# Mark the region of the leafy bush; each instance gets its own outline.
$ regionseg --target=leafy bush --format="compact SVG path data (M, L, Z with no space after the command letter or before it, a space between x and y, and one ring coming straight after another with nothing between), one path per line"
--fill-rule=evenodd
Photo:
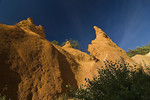
M0 93L0 100L6 100L6 97L1 95Z
M150 41L148 45L141 46L143 47L139 48L141 47L135 47L137 48L133 50L129 49L129 51L127 53L128 56L132 57L137 54L145 55L146 54L150 52Z
M54 40L50 42L57 45L60 43L58 41Z
M89 100L150 100L150 76L144 73L143 69L138 69L138 71L132 70L130 69L136 68L136 66L132 67L127 64L121 65L123 64L119 64L119 62L115 62L115 63L107 61L107 64L105 61L105 68L102 69L98 69L98 76L94 78L92 79L94 80L86 79L86 84L82 86L78 89L76 90L70 91L72 97L75 97L80 99Z

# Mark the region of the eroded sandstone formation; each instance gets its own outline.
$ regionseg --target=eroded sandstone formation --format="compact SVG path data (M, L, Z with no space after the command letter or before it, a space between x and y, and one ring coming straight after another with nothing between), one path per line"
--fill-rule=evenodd
M131 58L134 60L134 61L142 66L143 66L143 68L146 72L150 74L150 72L148 72L150 67L150 53L149 53L145 55L143 55L137 54Z
M55 99L62 93L66 92L66 85L70 84L70 85L78 87L85 83L85 78L92 78L93 75L96 75L97 68L103 65L103 61L108 60L118 60L123 63L127 62L131 63L135 62L127 56L124 50L118 47L102 30L95 26L94 28L96 32L96 39L91 42L93 43L89 45L89 49L90 55L86 54L86 53L73 48L68 40L63 47L53 44L46 40L44 32L44 28L41 26L37 26L33 24L33 19L31 18L26 19L28 20L24 20L15 25L10 25L0 24L0 93L13 100L50 100Z
M134 62L131 58L127 56L126 52L118 46L110 39L108 35L99 28L95 26L94 27L96 34L96 36L95 41L94 39L91 43L93 44L89 44L88 51L91 53L89 54L93 56L98 59L100 60L98 61L104 61L109 60L113 61L117 60L121 62L121 63L125 63L125 62L129 63L133 63Z
M75 74L75 75L78 85L79 88L82 84L85 84L85 78L89 78L91 79L93 75L93 70L91 70L93 66L93 64L96 62L91 58L93 57L89 55L84 52L81 51L76 49L72 48L69 41L65 42L67 43L61 48L63 49L67 52L72 55L73 59L78 63L78 68Z
M23 20L25 21L19 23L20 26L16 25L8 25L0 24L0 93L2 93L2 95L6 95L7 98L11 98L13 100L51 100L63 92L65 92L66 87L67 83L72 85L77 86L77 81L73 72L74 68L78 67L76 63L69 53L65 52L66 51L61 51L56 48L48 41L44 38L38 33L34 33L40 30L39 29L35 30L34 30L36 27L33 28L33 31L31 26L35 26L29 19L27 20ZM25 23L23 22L27 22L27 24ZM63 55L66 54L67 56Z
M64 44L63 48L72 48L71 43L68 41L66 41L65 46Z
M24 30L25 31L31 31L35 33L40 35L41 36L45 38L44 28L40 25L38 26L34 25L33 20L31 17L26 20L24 20L16 24L16 27L18 27Z

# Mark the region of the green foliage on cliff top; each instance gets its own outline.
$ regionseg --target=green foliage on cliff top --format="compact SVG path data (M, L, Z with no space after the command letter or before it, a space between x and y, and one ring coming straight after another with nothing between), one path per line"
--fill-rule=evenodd
M59 44L59 42L55 40L51 41L51 43L62 46L64 46L67 41L69 41L72 47L76 49L80 49L80 45L78 41L76 40L74 40L70 38L71 39L66 39L63 43Z
M55 40L54 40L50 42L57 45L59 45L59 42Z
M150 41L148 45L141 46L143 47L136 47L134 50L128 49L129 51L127 53L128 56L131 57L136 56L134 55L139 54L144 55L150 52Z

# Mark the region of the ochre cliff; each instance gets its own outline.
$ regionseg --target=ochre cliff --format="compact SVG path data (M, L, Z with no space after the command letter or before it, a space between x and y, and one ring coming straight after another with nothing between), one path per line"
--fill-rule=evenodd
M78 69L75 74L77 80L78 86L82 86L80 85L85 84L85 78L92 78L93 74L92 68L95 63L95 62L92 57L84 52L81 51L73 48L72 47L69 41L65 42L67 43L61 48L63 49L73 56L74 60L78 63Z
M150 51L148 54L142 55L138 54L132 57L132 58L134 61L142 66L143 66L143 68L146 72L150 74L149 70L150 66Z
M13 26L8 25L0 24L0 93L2 93L2 95L6 95L7 98L11 98L13 100L51 100L63 92L65 92L66 85L69 84L74 85L72 86L77 86L77 82L74 75L73 70L74 68L78 67L76 63L69 53L62 51L64 50L61 51L56 48L40 34L34 32L40 31L38 30L31 30L30 26L36 26L31 23L28 26L28 20L24 20L27 24L23 25L21 24L22 22L19 22L20 26L18 28L18 24ZM66 56L62 53L66 53L67 56Z
M24 30L25 31L30 31L40 35L41 36L45 38L45 36L44 29L41 25L37 26L33 24L33 19L31 18L26 19L28 20L24 20L16 24L15 26L20 28Z
M88 51L90 52L91 56L93 56L98 59L98 60L103 62L104 61L109 60L114 61L116 60L121 62L122 63L132 63L134 62L131 58L127 56L126 52L118 46L110 39L108 35L99 28L95 26L94 27L96 33L96 37L95 40L92 41L92 44L89 44Z
M69 85L79 87L85 83L85 78L92 78L92 76L96 75L97 68L103 65L103 61L108 60L118 60L122 63L128 62L129 63L135 63L131 58L126 55L125 51L117 46L102 30L95 26L94 28L96 32L96 39L91 42L93 43L89 45L88 51L90 52L90 55L86 53L73 48L68 40L63 47L51 43L45 38L44 29L42 26L37 26L33 24L33 19L31 18L26 19L28 20L24 20L15 25L10 25L0 24L0 92L2 95L6 95L7 99L10 98L13 100L50 100L57 99L58 96L66 91L66 85L71 84Z

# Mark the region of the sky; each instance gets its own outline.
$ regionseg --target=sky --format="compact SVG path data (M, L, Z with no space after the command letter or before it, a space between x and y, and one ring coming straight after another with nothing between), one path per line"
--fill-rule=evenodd
M46 37L49 41L56 40L61 44L63 42L67 39L71 38L78 41L82 48L86 50L88 49L88 45L91 41L95 39L95 32L92 26L96 26L102 29L112 40L114 42L120 47L126 51L129 49L134 49L138 46L139 47L146 45L150 42L150 0L0 0L0 23L11 25L15 24L22 20L29 18L27 17L32 17L35 25L42 25L44 28Z

